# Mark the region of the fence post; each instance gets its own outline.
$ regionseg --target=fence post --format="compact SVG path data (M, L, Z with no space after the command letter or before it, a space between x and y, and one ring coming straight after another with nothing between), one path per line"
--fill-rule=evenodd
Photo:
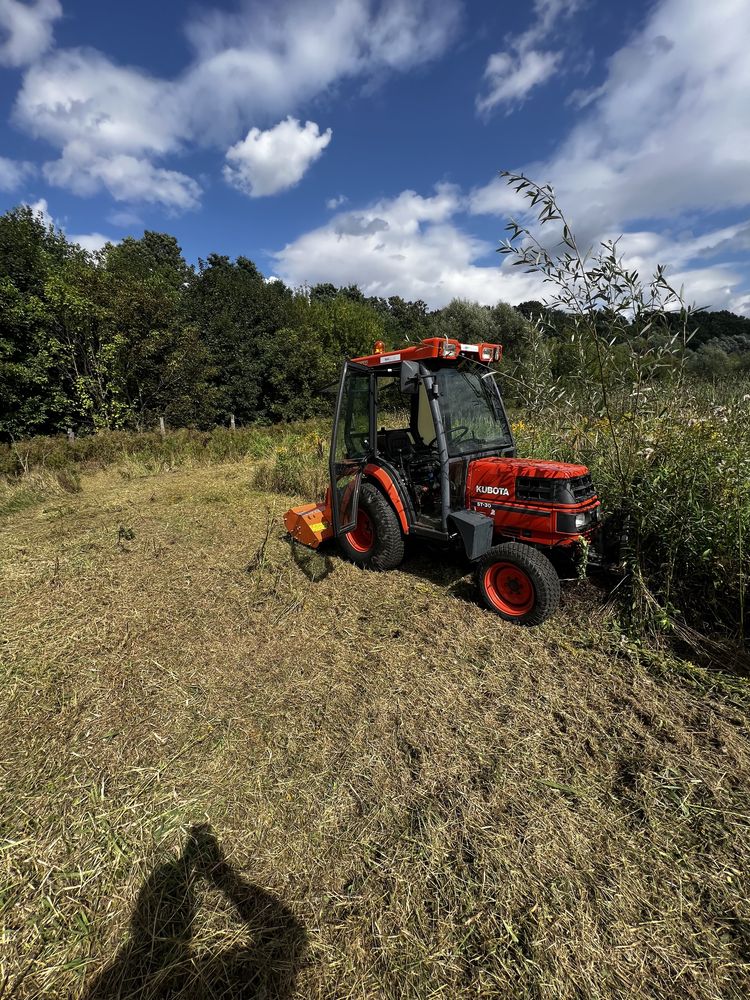
M236 428L235 419L235 417L234 413L230 413L230 428L233 432Z
M67 436L69 444L74 444L75 440L75 434L72 428L68 427L67 430Z
M159 429L162 437L166 437L166 431L165 420L162 415L159 419Z

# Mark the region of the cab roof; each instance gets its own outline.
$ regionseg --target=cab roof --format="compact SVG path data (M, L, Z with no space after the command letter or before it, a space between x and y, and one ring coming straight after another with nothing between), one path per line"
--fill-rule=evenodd
M440 358L446 360L457 360L461 357L471 357L484 363L489 363L500 360L502 356L502 345L489 343L473 344L465 344L453 339L436 337L426 339L414 345L387 351L381 341L376 342L373 354L353 359L358 364L376 367L382 364L397 364L403 361L413 361Z

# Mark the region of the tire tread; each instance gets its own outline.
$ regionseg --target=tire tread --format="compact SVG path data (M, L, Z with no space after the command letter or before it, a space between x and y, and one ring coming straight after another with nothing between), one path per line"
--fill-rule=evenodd
M345 535L340 538L340 545L346 556L355 563L377 571L384 571L396 568L404 559L404 539L396 512L390 503L376 486L369 482L363 482L358 503L365 508L373 524L375 535L375 542L372 549L366 553L358 552L349 546Z
M531 627L541 624L557 610L560 601L561 591L559 578L551 562L547 557L530 546L515 542L507 542L495 546L487 551L477 565L477 583L485 605L492 611L507 620L520 625ZM515 563L530 576L537 598L531 610L521 617L506 616L494 606L487 596L484 587L484 575L487 567L493 563L501 560Z

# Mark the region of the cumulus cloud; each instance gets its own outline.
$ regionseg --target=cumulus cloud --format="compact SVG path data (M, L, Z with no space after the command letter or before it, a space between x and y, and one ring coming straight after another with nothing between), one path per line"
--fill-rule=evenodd
M520 105L533 89L549 80L559 68L562 57L561 51L551 51L542 47L555 26L561 19L569 17L579 8L584 0L535 0L532 10L533 24L522 34L510 36L506 39L506 48L491 55L488 60L484 74L486 93L478 96L476 102L477 110L481 113L487 113L499 106L505 106L507 113Z
M32 62L48 49L52 43L53 24L62 14L62 7L58 0L0 0L0 65L18 67Z
M32 164L26 162L14 160L0 156L0 191L12 191L18 188L28 176L34 173L34 168Z
M330 128L321 134L316 123L308 120L303 127L297 119L289 117L264 132L255 127L249 131L246 137L227 150L224 177L229 184L252 197L271 195L296 186L313 162L318 159L331 140L332 132Z
M332 211L337 209L346 203L348 200L347 196L340 194L326 200L326 207Z
M687 296L701 304L719 306L741 302L742 268L716 263L716 255L740 253L740 234L711 229L711 213L750 206L750 117L746 95L750 90L750 20L744 0L717 0L710 4L686 4L680 0L662 0L651 11L640 30L611 58L603 84L592 94L581 118L547 161L522 165L525 173L541 182L550 182L581 243L585 246L625 232L621 247L642 250L647 241L652 251L643 255L642 264L666 263L676 284L684 281ZM469 204L475 213L522 214L523 204L500 177L473 192ZM682 230L705 231L705 236L666 237L655 230L657 220ZM709 257L710 267L700 266Z
M178 109L170 86L135 69L115 66L105 56L87 49L59 52L28 70L15 105L14 119L29 132L60 147L62 156L44 165L44 174L49 182L87 196L105 187L116 200L156 202L180 210L197 207L201 190L197 182L183 173L155 166L150 158L179 150L181 139Z
M83 249L91 253L96 253L102 249L106 244L120 242L97 232L86 234L72 235L68 237L70 241L78 244Z
M458 295L492 305L500 300L517 301L538 295L540 285L534 277L494 265L483 266L476 262L491 253L494 247L465 233L453 220L464 204L461 194L456 186L441 184L428 198L408 190L391 199L384 199L357 211L337 214L325 225L303 235L275 254L275 269L291 286L330 281L340 285L357 284L368 294L383 296L397 295L424 300L433 307L442 306Z
M198 207L201 189L197 182L183 173L154 166L149 159L125 154L99 155L84 143L67 146L61 159L44 164L44 174L49 183L66 188L79 195L90 195L105 187L116 201L136 201L159 204L179 210L186 210Z
M119 200L156 201L179 210L195 206L201 193L196 182L184 174L157 166L156 161L179 154L192 144L225 147L251 128L251 134L346 79L367 78L388 71L403 71L438 56L450 43L458 20L459 0L385 0L377 5L371 0L283 0L272 9L244 2L238 12L211 10L190 21L186 29L194 50L194 60L174 80L155 77L138 68L119 65L94 49L72 49L58 52L28 69L13 114L18 126L57 147L61 158L46 166L49 179L84 194L105 187ZM231 163L232 179L242 181L241 164ZM248 148L252 164L261 150L251 139ZM238 155L250 136L233 147Z
M209 10L188 25L187 32L196 52L196 61L179 83L194 130L200 130L218 142L247 128L261 114L267 121L294 110L300 103L322 93L341 80L372 76L386 71L404 71L431 60L443 52L455 36L460 10L459 0L385 0L377 4L370 0L286 0L275 5L272 18L261 5L244 3L238 13Z
M634 219L668 218L682 212L728 208L750 203L750 120L747 98L750 87L750 25L745 0L717 0L710 4L685 5L681 0L661 0L637 35L611 59L606 80L584 115L549 161L525 165L528 174L550 182L575 223L590 235ZM499 178L474 193L473 206L477 212L504 212L509 204L506 183Z
M25 203L35 215L40 216L46 226L54 226L57 228L61 228L55 219L50 213L47 199L41 198L32 203Z

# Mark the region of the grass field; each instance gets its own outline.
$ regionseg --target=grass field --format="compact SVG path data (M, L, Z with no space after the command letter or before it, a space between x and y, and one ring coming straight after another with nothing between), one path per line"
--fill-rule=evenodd
M291 498L255 490L251 464L236 463L125 477L115 468L83 477L82 491L44 496L0 520L2 832L0 997L109 997L544 998L741 998L750 984L750 703L747 681L648 652L623 636L601 590L590 583L566 584L560 616L534 632L508 626L482 609L460 564L414 552L400 570L383 576L359 571L336 556L291 550L279 521Z

